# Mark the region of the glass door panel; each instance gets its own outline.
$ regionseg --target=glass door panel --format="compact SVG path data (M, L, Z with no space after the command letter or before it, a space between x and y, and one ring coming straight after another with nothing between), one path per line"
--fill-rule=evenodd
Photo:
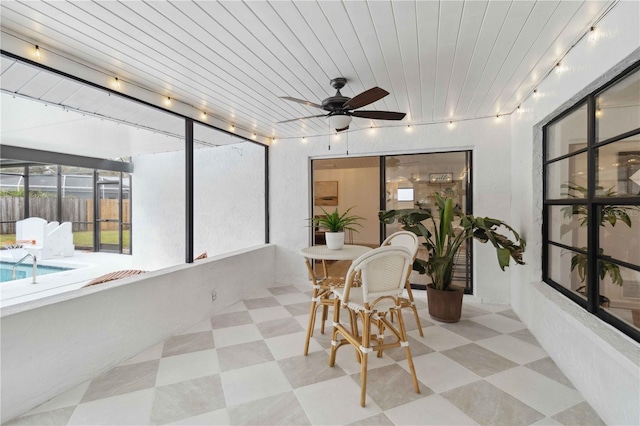
M471 152L467 151L457 152L401 155L385 157L385 210L396 209L421 209L429 211L435 216L433 221L429 220L424 221L424 225L431 230L439 224L437 207L435 203L435 194L439 192L440 196L452 198L456 207L462 212L471 214L470 167ZM472 293L471 266L471 244L465 244L457 255L454 270L454 285L465 288L466 293ZM431 281L428 275L421 275L414 271L410 278L413 287L424 289ZM385 237L401 229L401 225L396 222L390 225L386 225L384 231ZM425 247L420 247L418 257L424 260L428 260L428 253Z
M121 192L119 182L98 182L96 193L96 215L97 233L96 237L97 247L97 251L115 252L120 253L122 249L122 245L121 230L120 226L121 222Z

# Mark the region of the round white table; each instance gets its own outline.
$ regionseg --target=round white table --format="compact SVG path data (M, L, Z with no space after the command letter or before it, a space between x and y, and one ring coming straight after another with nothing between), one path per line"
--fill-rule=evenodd
M344 277L329 277L327 272L326 261L331 260L337 261L342 260L354 260L373 249L365 246L353 245L344 245L342 249L338 250L333 250L329 249L324 245L312 246L301 249L300 253L304 257L313 285L313 292L308 329L305 344L304 354L307 355L309 344L315 325L315 321L316 311L318 307L322 306L323 315L322 320L321 333L324 333L324 325L327 318L328 307L333 305L333 299L330 298L332 289L337 286L344 285ZM323 277L318 279L310 261L311 260L321 260L323 269Z

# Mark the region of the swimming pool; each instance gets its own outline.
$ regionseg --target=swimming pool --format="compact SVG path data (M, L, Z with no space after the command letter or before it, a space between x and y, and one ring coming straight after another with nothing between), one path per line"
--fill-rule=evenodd
M12 270L15 263L0 261L0 282L5 282L12 281ZM17 267L16 274L16 279L20 279L32 277L33 269L33 264L21 264ZM42 265L37 265L37 276L70 270L74 268L66 268Z

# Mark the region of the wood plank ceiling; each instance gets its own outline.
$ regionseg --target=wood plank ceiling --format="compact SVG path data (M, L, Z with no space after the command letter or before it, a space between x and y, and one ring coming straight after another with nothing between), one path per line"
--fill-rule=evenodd
M49 52L72 57L115 75L124 83L130 82L207 111L229 123L265 136L282 138L325 134L331 131L324 117L278 124L279 121L323 113L318 109L280 99L283 95L317 102L336 93L328 82L339 75L349 80L342 92L348 98L377 85L391 94L364 108L408 113L402 124L470 119L511 113L563 56L615 2L611 1L217 1L70 1L60 2L3 0L0 6L2 31L37 44ZM397 125L399 122L355 118L350 128Z

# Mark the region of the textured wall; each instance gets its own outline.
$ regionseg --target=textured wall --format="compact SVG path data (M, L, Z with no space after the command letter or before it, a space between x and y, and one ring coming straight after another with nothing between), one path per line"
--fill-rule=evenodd
M468 149L473 150L473 189L474 214L479 215L497 217L509 222L511 186L509 161L511 154L509 117L503 117L499 120L491 118L457 123L452 130L447 123L421 126L370 129L332 137L331 150L328 150L328 136L302 139L278 140L271 148L270 154L271 212L271 242L277 244L277 278L280 283L307 282L307 272L298 250L309 245L309 232L305 225L304 219L310 216L309 206L310 188L309 162L311 158L323 158L340 157L349 156L427 152L437 152ZM501 271L497 265L494 249L476 243L474 280L475 296L486 301L507 303L510 297L509 274ZM377 193L370 196L378 198Z
M560 74L553 73L538 87L539 99L530 98L522 104L521 113L513 114L511 136L513 147L511 158L512 201L511 212L513 223L528 239L528 266L512 269L512 307L580 392L608 424L640 424L640 345L583 310L541 282L542 225L542 125L601 85L634 61L640 59L640 7L638 2L621 2L597 25L600 37L595 43L585 38L563 59L563 65L569 70Z

